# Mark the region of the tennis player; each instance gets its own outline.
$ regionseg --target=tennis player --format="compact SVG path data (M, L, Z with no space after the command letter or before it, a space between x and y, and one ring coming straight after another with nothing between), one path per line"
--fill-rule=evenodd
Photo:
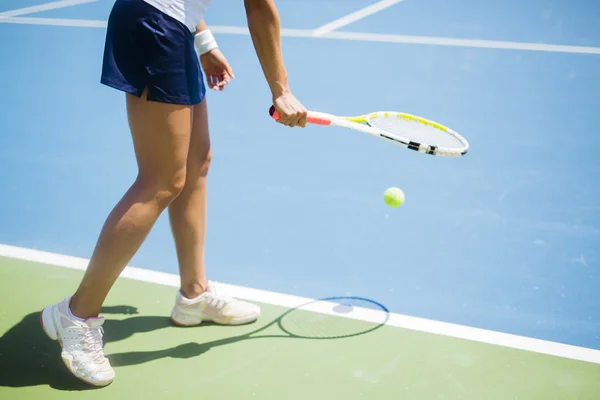
M181 280L170 317L174 324L184 326L198 325L203 321L212 321L219 324L242 324L256 320L261 312L257 305L226 297L218 293L206 275L204 260L206 209L206 182L211 156L204 75L209 88L221 92L235 75L203 19L210 0L116 0L109 18L105 45L101 82L126 93L126 107L138 168L137 178L109 215L102 229L86 272L76 292L59 303L45 308L41 314L42 327L50 338L59 341L62 347L62 357L68 369L78 378L92 385L105 386L113 381L115 373L103 352L101 307L113 284L141 246L160 214L167 209L176 249ZM244 4L253 44L272 94L272 102L281 115L279 122L290 127L305 127L307 111L290 91L280 48L279 16L273 0L245 0Z

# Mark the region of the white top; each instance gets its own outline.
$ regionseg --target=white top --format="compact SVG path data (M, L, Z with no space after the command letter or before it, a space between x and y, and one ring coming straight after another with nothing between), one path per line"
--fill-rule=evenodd
M204 15L212 0L143 0L147 3L153 6L159 10L186 25L191 32L195 32L196 26L204 17Z

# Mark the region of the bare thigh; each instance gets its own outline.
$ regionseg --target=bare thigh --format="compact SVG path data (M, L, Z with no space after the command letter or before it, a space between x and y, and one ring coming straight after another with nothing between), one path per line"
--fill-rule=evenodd
M193 110L192 106L152 102L145 99L146 93L140 98L127 94L127 106L128 116L138 168L138 181L147 187L155 188L159 197L163 196L170 200L179 193L168 193L173 191L178 192L183 188L186 176L186 165L190 142Z

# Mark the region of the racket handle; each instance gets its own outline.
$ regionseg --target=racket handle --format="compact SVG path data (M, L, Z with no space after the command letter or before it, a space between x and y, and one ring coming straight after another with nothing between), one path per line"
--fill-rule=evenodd
M311 124L324 125L331 125L332 120L334 116L327 114L309 111L307 113L307 122ZM279 112L276 110L274 106L271 106L269 110L269 114L275 121L279 121L280 116Z
M280 117L279 112L275 109L276 108L272 105L269 110L269 113L272 118L277 121L278 121Z

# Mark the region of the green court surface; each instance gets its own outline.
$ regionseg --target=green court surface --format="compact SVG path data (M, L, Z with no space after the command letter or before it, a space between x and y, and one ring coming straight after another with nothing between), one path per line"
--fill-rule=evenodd
M344 338L324 340L290 337L276 324L248 336L289 311L281 306L263 305L263 315L257 323L236 327L209 325L190 328L177 328L168 319L176 288L121 278L105 303L105 352L116 369L117 379L107 388L91 389L70 376L59 357L59 345L46 337L39 325L39 312L45 306L61 299L75 289L83 271L0 257L0 289L2 305L0 312L0 399L80 399L95 398L118 399L332 399L472 399L477 400L538 399L542 400L600 399L600 365L389 326L382 326L337 316L301 311L294 314L290 330L316 336L333 331L343 333L354 331L366 333Z

